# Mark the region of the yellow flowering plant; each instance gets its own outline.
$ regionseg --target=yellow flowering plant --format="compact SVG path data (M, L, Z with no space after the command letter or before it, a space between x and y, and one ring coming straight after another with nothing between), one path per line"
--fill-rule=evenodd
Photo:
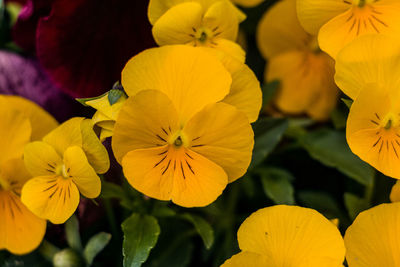
M397 222L400 193L400 169L399 93L400 83L400 42L398 38L399 4L397 0L325 0L278 0L270 2L259 0L199 0L97 1L27 1L11 32L10 16L18 17L0 0L0 51L0 71L0 93L24 95L41 105L59 120L60 124L37 105L20 97L0 95L0 266L146 266L260 266L281 267L398 266ZM18 38L18 44L35 50L37 58L15 46L10 37ZM135 46L151 46L153 36L158 47L142 50ZM77 109L71 96L84 105ZM346 95L338 102L341 91Z
M34 215L21 201L20 196L22 187L31 177L25 167L23 160L23 155L24 145L31 141L39 139L48 132L57 127L57 122L46 112L34 103L20 97L0 95L0 144L1 148L0 159L0 249L6 249L15 254L25 254L30 252L39 246L44 236L46 228L46 221Z

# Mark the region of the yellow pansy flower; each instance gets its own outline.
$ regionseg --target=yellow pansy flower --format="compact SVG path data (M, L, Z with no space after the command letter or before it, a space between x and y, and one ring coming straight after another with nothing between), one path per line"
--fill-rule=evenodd
M0 145L1 149L0 158L0 249L6 249L14 254L25 254L30 252L39 246L44 236L46 228L46 221L37 217L21 202L20 197L21 189L25 182L31 177L26 169L22 158L24 146L32 140L38 139L48 132L58 126L56 120L34 103L20 97L14 96L6 96L0 95Z
M366 35L359 38L344 48L338 55L336 68L337 72L335 78L339 87L354 100L348 117L346 131L347 141L353 153L386 175L400 179L400 112L399 97L400 77L397 73L400 69L400 43L388 37L381 35Z
M350 267L395 267L400 266L400 254L399 237L400 233L399 229L400 221L400 203L393 203L389 204L382 204L360 213L352 224L347 230L344 239L347 251L346 254L346 259Z
M299 267L341 267L344 260L345 252L344 242L340 233L336 226L315 210L294 206L278 205L258 210L252 214L243 222L238 231L238 241L241 252L226 261L222 266L225 267L260 267L264 266L273 267L284 267L288 266Z
M86 197L91 198L96 198L100 193L101 187L101 183L97 173L105 173L109 167L109 158L106 150L93 131L90 120L82 118L73 118L64 123L44 137L42 141L37 141L26 145L24 153L24 159L26 167L34 178L28 181L22 189L21 197L22 201L33 213L42 218L47 219L56 224L64 223L75 211L79 203L80 197L80 193Z
M157 0L151 0L149 6L149 18L153 26L152 30L155 41L161 46L165 45L182 44L193 46L203 46L215 48L235 57L243 63L245 59L245 53L241 47L235 42L237 38L238 28L241 18L236 7L228 0L198 0L194 1L180 0L171 1Z
M326 1L316 0L297 0L298 17L303 27L312 34L318 34L318 39L321 49L326 52L334 58L344 46L359 36L375 33L383 33L396 35L400 35L400 2L396 0L330 0Z
M280 80L281 84L274 102L278 109L288 114L298 114L305 113L316 120L324 120L328 118L331 112L336 105L339 92L334 82L334 61L326 54L320 51L317 42L316 37L306 33L299 23L296 12L296 4L295 0L284 0L277 3L265 13L260 22L257 29L257 44L264 58L268 60L264 76L267 83L276 80Z
M170 200L179 205L187 207L208 205L220 195L228 183L233 181L244 175L250 162L254 140L253 133L247 115L231 105L221 102L229 92L232 80L231 75L216 57L205 51L187 46L167 46L148 50L132 58L127 64L122 73L122 83L129 97L122 108L116 122L112 143L113 150L117 160L122 164L124 173L129 182L134 188L151 197L162 200Z
M96 126L100 128L100 140L103 141L108 137L112 136L116 118L117 118L119 112L127 98L127 97L122 91L120 96L116 102L111 104L109 98L109 92L100 97L92 100L86 101L85 102L86 105L93 107L96 111L92 118L92 123Z

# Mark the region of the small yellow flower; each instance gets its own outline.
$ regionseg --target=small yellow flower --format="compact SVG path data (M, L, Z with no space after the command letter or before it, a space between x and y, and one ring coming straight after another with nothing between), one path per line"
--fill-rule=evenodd
M400 44L391 38L381 35L367 35L358 38L342 50L337 57L336 74L335 78L339 87L354 100L348 117L346 131L347 141L353 153L386 175L400 180L400 116L399 93L400 83L399 74L400 66Z
M321 49L326 52L334 58L336 58L337 53L347 44L359 36L375 33L383 33L396 35L400 35L400 2L391 0L331 0L327 1L315 0L297 0L297 7L299 20L305 29L312 34L318 34L318 39Z
M271 267L284 267L288 266L299 267L341 267L344 260L345 252L344 242L340 233L336 226L316 211L311 209L294 206L279 205L258 210L247 218L242 224L238 231L238 241L241 252L226 261L222 266L225 267L258 267L266 266Z
M56 224L64 223L74 212L78 206L80 197L79 192L86 197L91 198L95 198L100 194L101 186L100 178L95 173L103 173L107 171L109 167L109 158L106 150L93 131L91 121L83 118L74 118L64 123L44 137L42 141L32 142L25 147L24 156L25 165L33 178L26 183L22 189L21 200L33 213L42 218L47 219Z
M400 254L399 237L400 233L399 229L400 221L400 203L392 203L390 204L382 204L372 208L359 214L351 226L347 230L344 239L347 251L345 256L350 267L395 267L400 266Z
M245 173L250 162L254 140L252 131L247 115L231 105L222 102L230 90L232 79L230 74L216 57L205 51L187 46L167 46L147 50L131 59L127 64L122 74L122 83L129 97L122 108L116 122L112 143L114 154L123 167L124 174L132 186L148 196L162 200L170 200L179 205L187 207L208 205L220 195L228 183L237 179Z
M268 60L265 73L265 81L270 82L274 80L279 80L282 84L273 103L284 113L293 114L298 114L305 113L316 120L324 120L329 118L331 112L336 105L339 92L334 82L334 62L328 55L320 51L317 42L316 37L305 32L299 23L296 12L296 4L295 0L283 0L276 4L263 15L257 30L257 40L258 46L264 58Z
M37 140L57 126L57 122L46 112L34 103L19 97L2 95L0 98L0 145L1 149L0 158L0 249L6 249L15 254L23 254L28 253L38 247L44 236L46 228L46 221L41 219L36 216L21 202L20 197L21 189L25 182L31 177L26 169L22 158L24 146L32 140Z
M119 112L127 98L127 97L123 92L116 102L111 104L109 98L109 92L104 95L96 99L85 101L85 104L92 107L98 111L93 115L92 119L92 123L96 126L100 128L100 140L103 141L108 137L112 136L116 118L117 118Z
M242 18L241 14L235 6L228 0L185 1L185 0L168 1L168 4L163 0L151 0L149 6L149 18L153 26L152 32L156 42L160 45L184 44L192 46L203 46L215 48L235 57L244 63L245 58L245 53L241 47L235 43L238 32L238 26Z

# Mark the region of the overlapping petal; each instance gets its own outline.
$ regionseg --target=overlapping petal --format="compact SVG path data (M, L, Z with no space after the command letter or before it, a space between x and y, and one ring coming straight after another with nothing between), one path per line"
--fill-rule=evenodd
M383 35L366 35L358 38L351 43L342 50L337 57L336 62L336 69L335 80L341 90L352 99L356 99L362 88L369 83L375 83L382 87L384 85L395 90L400 84L400 42L390 37Z
M188 139L190 149L212 161L222 167L228 175L229 182L232 182L244 175L250 163L254 144L254 134L247 118L245 114L239 111L233 106L223 103L216 103L206 107L192 118L183 129L183 133Z
M171 100L178 112L180 123L184 124L197 112L210 103L214 103L223 99L229 92L232 81L230 74L224 67L221 62L213 56L202 50L187 46L176 45L157 48L147 50L132 58L125 67L122 73L122 84L128 95L133 96L142 90L159 90L167 95Z
M336 267L341 265L344 259L345 249L343 240L337 228L328 220L314 210L300 207L279 205L262 209L254 213L244 221L238 231L238 240L240 249L245 252L252 252L264 257L269 266L279 267L288 266L306 267L329 266ZM250 260L258 262L254 254L250 254Z
M346 258L350 267L360 267L383 266L392 267L399 266L400 262L400 248L398 244L398 240L400 233L400 203L394 203L390 204L382 204L359 214L351 226L347 230L344 239L347 251Z
M309 50L308 46L312 36L305 31L300 24L297 17L296 6L296 0L285 0L277 3L266 12L261 19L257 28L257 44L263 57L267 59L285 52L296 50Z

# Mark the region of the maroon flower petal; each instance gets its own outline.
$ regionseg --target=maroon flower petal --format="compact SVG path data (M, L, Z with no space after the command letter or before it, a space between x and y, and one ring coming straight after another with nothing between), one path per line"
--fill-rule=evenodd
M13 40L22 48L27 52L32 53L35 51L36 35L36 30L37 24L40 18L49 14L52 0L24 0L20 3L25 2L25 4L21 10L17 21L12 30Z
M40 19L37 30L36 41L37 56L52 79L62 90L75 97L85 97L96 96L110 89L115 81L119 80L122 69L127 60L139 52L154 45L150 26L147 20L147 7L148 1L122 0L54 0L50 16Z
M82 111L81 105L73 99L63 93L51 82L46 74L39 65L36 60L30 58L26 58L10 52L0 51L0 94L17 95L30 99L43 107L60 121L63 121Z

